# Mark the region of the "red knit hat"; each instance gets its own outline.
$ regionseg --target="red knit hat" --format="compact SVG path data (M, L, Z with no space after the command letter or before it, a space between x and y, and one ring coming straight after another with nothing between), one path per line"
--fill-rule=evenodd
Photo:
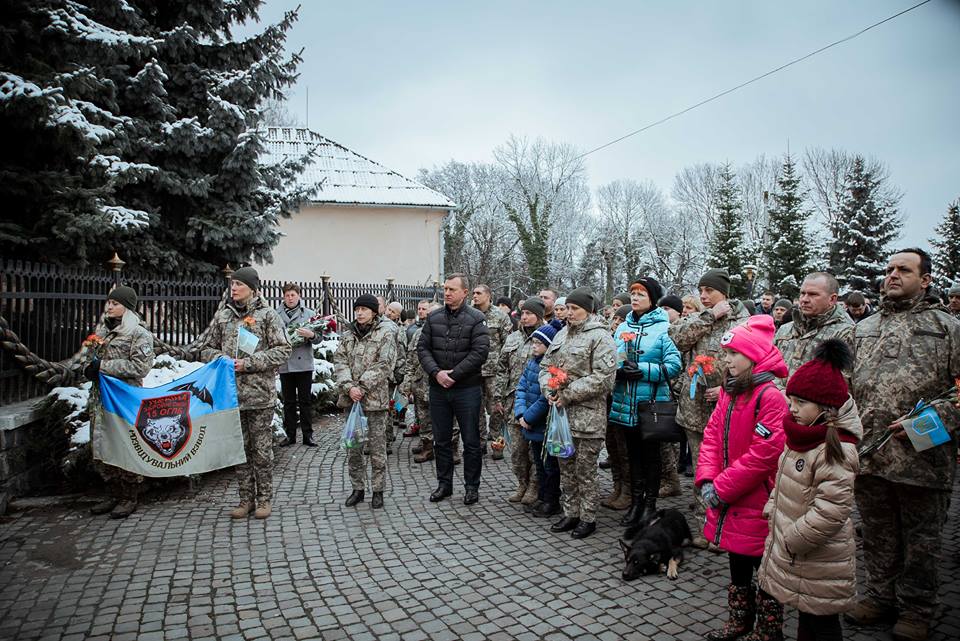
M796 396L826 407L839 408L849 399L849 389L842 371L852 366L853 358L851 350L846 343L838 339L830 339L820 344L814 351L814 359L799 367L788 381L786 391L787 396Z

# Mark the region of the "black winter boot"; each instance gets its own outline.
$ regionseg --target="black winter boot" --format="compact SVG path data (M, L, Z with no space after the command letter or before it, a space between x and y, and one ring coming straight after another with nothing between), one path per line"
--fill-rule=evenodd
M620 525L627 527L634 527L639 525L641 517L644 511L645 499L645 484L642 478L635 478L638 476L632 469L630 483L632 500L631 505L626 514L620 521Z
M638 523L643 528L656 518L658 490L647 494L645 499L642 513L639 518Z

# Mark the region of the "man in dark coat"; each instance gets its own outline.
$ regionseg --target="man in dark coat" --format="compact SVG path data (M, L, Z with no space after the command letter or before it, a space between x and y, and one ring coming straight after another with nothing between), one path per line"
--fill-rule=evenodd
M469 286L466 276L454 273L444 283L444 308L430 313L424 324L417 350L419 359L430 383L430 413L433 426L438 487L430 496L431 502L438 502L452 494L453 476L453 462L452 435L454 417L459 425L464 448L464 504L471 505L477 502L482 468L482 456L479 427L482 393L481 369L487 358L489 350L489 338L484 314L466 304Z

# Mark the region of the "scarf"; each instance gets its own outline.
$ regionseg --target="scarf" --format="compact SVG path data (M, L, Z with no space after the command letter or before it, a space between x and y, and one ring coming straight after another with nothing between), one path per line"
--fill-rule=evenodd
M775 380L775 375L769 371L755 373L752 375L750 383L745 385L741 382L739 378L728 378L724 385L725 391L731 396L736 396L749 391L763 384Z
M797 422L793 419L792 415L788 413L784 418L783 425L785 433L787 447L793 451L802 452L810 451L825 442L828 427L826 423L819 422L812 425L804 425ZM841 441L855 445L860 441L854 435L842 430L837 430Z
M374 322L364 325L358 325L355 321L351 323L352 329L358 338L364 338L372 329L375 323Z
M298 303L295 307L291 308L284 306L284 311L287 317L288 321L292 321L295 317L299 315L302 307L302 303Z
M121 324L122 318L107 317L104 322L107 329L111 331L115 329Z

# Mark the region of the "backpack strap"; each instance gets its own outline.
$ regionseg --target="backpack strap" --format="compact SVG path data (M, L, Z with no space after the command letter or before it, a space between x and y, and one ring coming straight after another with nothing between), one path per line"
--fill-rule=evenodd
M766 392L773 383L772 381L764 384L761 388L756 401L754 415L755 423L758 418L759 412L763 396Z

